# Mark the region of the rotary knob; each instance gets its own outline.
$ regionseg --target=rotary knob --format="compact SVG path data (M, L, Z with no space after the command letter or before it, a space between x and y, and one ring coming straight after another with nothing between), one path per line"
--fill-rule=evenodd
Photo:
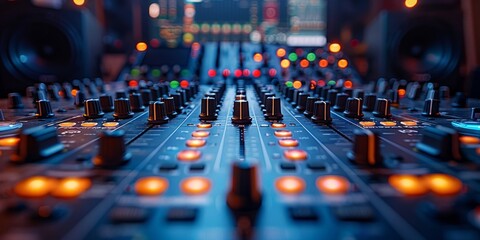
M102 111L105 112L112 112L114 109L114 104L112 96L108 95L101 95L99 99Z
M362 103L361 99L355 98L348 98L347 100L346 107L346 111L345 109L344 114L346 117L353 118L360 118L364 116L362 109Z
M39 100L36 102L37 110L37 111L35 115L38 118L50 118L54 116L55 115L53 112L51 104L49 100Z
M218 115L216 112L216 108L217 104L215 98L208 97L204 97L201 101L201 112L199 116L199 119L202 120L216 120L218 116Z
M374 110L376 101L376 94L370 93L371 94L367 94L364 99L363 108L364 111L370 112Z
M390 108L390 104L391 105L389 100L383 98L379 98L376 100L375 111L373 111L373 115L377 117L385 118L389 118L392 116Z
M307 97L306 103L306 107L304 112L303 113L305 116L309 118L313 115L314 111L314 103L319 100L317 97Z
M348 99L349 95L345 93L338 93L336 97L335 106L333 107L334 111L341 112L345 111L347 99Z
M180 114L181 113L182 113L184 109L183 104L184 106L183 100L181 94L177 93L173 93L172 92L171 97L173 97L175 106L176 112Z
M311 118L314 123L323 124L328 124L332 122L332 120L330 112L330 102L322 101L318 101L314 103L314 108L313 115Z
M231 181L230 189L227 196L227 204L231 210L236 211L243 212L247 212L256 210L260 208L262 201L262 195L259 186L257 167L255 164L244 161L233 162L232 170Z
M125 119L133 117L134 113L131 110L130 104L129 100L124 98L119 98L121 99L115 99L114 104L114 112L113 114L114 118L119 119Z
M141 93L142 103L143 101L143 106L149 106L150 101L152 101L153 100L152 95L152 93L150 89L142 89L140 95Z
M165 107L166 113L169 118L173 118L176 117L177 113L175 107L175 105L173 97L164 97L166 98L161 98L161 101L163 101L165 105Z
M352 161L357 164L374 166L382 164L383 159L380 152L379 147L379 139L378 135L369 130L365 129L360 130L358 129L354 131L354 141L353 150L346 155Z
M125 133L123 130L118 130L116 131L107 131L103 132L100 136L99 143L99 148L98 153L93 159L93 164L98 167L111 168L118 167L123 165L131 159L132 155L127 150L126 145L124 141L124 137Z
M24 108L24 104L22 102L22 98L20 94L18 93L9 93L8 96L8 108L13 109L22 109Z
M332 90L329 90L327 94L326 101L330 102L330 104L334 106L336 103L336 97L338 93L338 91L334 89L330 89Z
M99 99L88 99L90 100L86 100L85 103L84 110L85 112L83 116L87 119L91 119L100 118L104 116L104 112L102 111L101 104Z
M80 91L77 91L75 96L74 103L75 106L80 107L84 106L84 101L86 100L86 96L84 92L79 90Z
M427 99L426 101L425 99L422 115L430 117L437 117L441 116L439 110L440 105L440 101L436 99Z
M307 99L310 95L307 93L300 93L297 97L297 104L296 110L300 112L304 112L306 108L306 101Z
M150 102L149 107L149 112L148 123L153 124L163 124L168 122L169 118L166 113L165 106L164 102L156 101L154 102Z
M252 119L249 114L249 106L248 101L244 100L235 100L234 105L234 110L232 119L232 123L237 124L251 124L252 120Z
M129 98L131 109L134 112L141 112L145 110L145 105L144 107L143 102L141 94L137 93L134 93L130 94Z
M281 101L279 97L268 97L265 102L265 112L264 116L266 120L279 120L283 118L283 115L281 111Z

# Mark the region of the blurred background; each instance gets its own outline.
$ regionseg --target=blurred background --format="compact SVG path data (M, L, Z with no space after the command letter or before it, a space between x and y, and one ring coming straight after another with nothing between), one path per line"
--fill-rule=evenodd
M170 48L189 47L197 43L216 41L231 41L254 42L292 46L320 46L332 42L340 43L343 49L349 56L365 82L373 81L379 78L394 78L420 82L433 81L468 93L472 97L480 97L480 73L479 67L480 21L480 1L468 0L158 0L1 0L0 5L0 82L2 87L13 80L19 83L33 81L51 82L86 77L102 77L108 81L113 81L124 64L128 63L130 54L145 45Z

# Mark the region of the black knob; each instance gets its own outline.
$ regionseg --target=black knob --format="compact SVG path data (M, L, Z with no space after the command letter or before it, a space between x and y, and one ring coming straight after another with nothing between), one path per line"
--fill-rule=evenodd
M145 105L144 107L143 102L141 94L137 93L134 93L130 94L129 98L131 109L134 112L141 112L145 110Z
M262 200L262 195L259 186L258 173L257 167L255 164L244 161L233 162L232 169L231 183L227 198L227 204L231 210L236 211L243 212L247 212L257 210L261 206Z
M47 158L63 150L65 146L59 142L58 135L55 127L50 127L41 126L22 130L19 136L20 140L17 146L16 152L11 157L12 162L32 162Z
M102 111L105 112L112 112L114 109L114 104L112 96L108 95L101 95L99 99Z
M479 119L480 117L480 108L476 107L472 107L474 108L471 108L470 119L475 120Z
M57 84L49 85L47 91L49 96L51 100L58 101L60 98L59 93L59 89L58 82Z
M379 98L376 100L375 111L373 111L373 115L377 117L385 118L389 118L392 116L390 108L390 101L386 99L382 98Z
M457 92L451 104L452 107L457 108L463 108L467 107L467 99L466 95L462 92Z
M117 91L115 94L115 99L126 98L127 98L127 93L124 91Z
M266 99L265 106L265 112L264 116L266 120L279 120L283 118L283 115L281 109L281 101L279 97L269 97Z
M217 104L215 98L208 97L204 97L201 101L201 112L199 116L199 119L202 120L216 120L218 116L218 115L216 112L216 108Z
M55 115L53 112L51 104L49 100L38 100L37 103L37 111L35 115L38 118L49 118L54 116Z
M307 117L309 118L313 115L314 111L314 103L320 99L316 97L307 97L306 103L306 107L304 112L303 114Z
M98 153L93 159L93 164L98 167L111 168L120 166L124 164L130 160L132 156L127 150L126 145L124 141L124 137L125 133L123 130L117 130L115 131L107 131L103 132L100 136L99 143L99 148Z
M440 115L439 109L440 105L440 101L436 99L427 99L426 101L425 99L422 115L430 117L439 117Z
M305 111L306 107L306 101L307 99L310 95L307 93L300 93L297 97L297 103L296 101L297 108L296 106L297 111L304 113L303 112Z
M86 94L82 91L78 90L75 95L74 101L74 105L78 107L82 107L84 106L84 102L86 99Z
M62 90L63 98L67 100L69 100L73 98L72 95L72 87L70 83L63 83L62 86Z
M121 99L115 99L114 104L114 112L113 114L114 118L119 119L125 119L133 117L134 113L131 110L130 104L129 100L124 98L119 98Z
M177 113L175 107L175 103L173 97L164 97L166 98L161 98L161 101L163 101L165 105L165 107L166 113L169 118L173 118L176 117Z
M352 118L360 118L364 116L362 109L362 103L361 99L355 98L349 98L347 99L346 110L344 111L344 115L347 117Z
M393 90L392 89L387 91L387 99L390 101L390 105L396 107L398 107L400 103L400 98L398 92L399 91Z
M272 97L276 96L275 95L274 93L268 92L267 94L266 92L263 96L261 107L263 109L265 109L265 103L267 100L267 98Z
M152 94L150 89L145 89L141 90L141 94L140 92L142 98L143 106L149 106L150 101L153 101Z
M150 87L150 89L152 97L152 101L158 101L161 97L162 95L159 89L158 85L154 85Z
M235 100L234 105L233 117L232 118L232 123L237 124L251 124L252 120L252 119L249 114L249 106L248 101L244 100Z
M314 123L323 124L329 124L333 121L332 120L330 112L330 106L331 106L330 102L324 101L316 101L314 104L314 108L313 115L311 118Z
M379 145L379 139L378 135L371 131L366 129L358 129L354 131L354 141L353 150L346 155L352 161L357 164L368 165L372 166L381 165L383 159L380 152Z
M353 97L356 98L364 99L365 94L363 89L355 89L353 93Z
M336 97L336 103L333 108L335 110L333 111L341 112L345 111L347 99L348 99L349 95L345 93L338 93Z
M432 89L428 90L425 100L426 99L433 99L440 100L440 93L439 91L434 89Z
M184 105L182 97L180 93L173 93L169 96L173 97L176 110L176 112L180 114L184 109L183 105Z
M453 129L449 128L439 125L433 127L426 127L423 132L421 141L417 143L416 148L421 151L432 156L440 158L442 160L461 160L462 158L460 151L460 147L459 134Z
M302 92L303 94L303 90L301 90L295 89L293 95L293 97L290 103L291 103L292 106L295 107L297 106L298 97Z
M326 101L328 97L328 92L332 89L328 87L324 87L322 90L321 96L319 97L321 100L325 100Z
M349 88L344 88L342 92L346 94L350 97L354 97L353 94L353 89Z
M329 90L326 97L326 101L330 102L330 103L333 107L336 103L336 97L338 93L338 91L334 89L330 89L332 90Z
M8 108L13 109L22 109L24 108L24 104L22 102L22 98L20 94L18 93L9 93L8 96Z
M102 111L101 104L99 99L90 99L85 101L85 105L84 108L85 112L83 116L87 119L91 119L100 118L104 116L104 112Z
M365 96L363 104L363 110L369 112L373 111L376 103L376 94L370 93Z
M295 89L291 87L288 87L286 90L285 100L288 102L292 100L293 98L294 91Z
M168 122L169 118L167 115L164 102L156 101L154 102L150 102L149 105L149 112L148 123L153 124L163 124Z

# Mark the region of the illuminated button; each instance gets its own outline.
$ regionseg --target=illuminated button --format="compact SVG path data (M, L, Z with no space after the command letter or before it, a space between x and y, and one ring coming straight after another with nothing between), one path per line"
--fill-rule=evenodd
M199 128L211 128L212 126L212 124L208 123L198 123L197 126Z
M451 195L459 193L462 190L463 186L462 182L458 179L452 176L445 174L429 174L425 176L424 177L424 181L425 183L431 191L437 194L442 195Z
M386 126L396 126L397 125L396 122L390 121L384 121L380 122L381 125Z
M104 125L102 126L107 127L116 127L120 124L117 122L106 122L102 124Z
M470 145L471 144L480 144L480 138L475 137L471 136L461 136L459 139L462 144ZM0 144L1 146L1 142Z
M400 122L402 125L407 126L416 126L417 124L417 122L413 121L404 121Z
M284 151L284 157L289 160L296 161L303 160L307 159L307 154L305 151L296 149L292 149L294 150L288 150Z
M192 132L192 137L207 137L211 134L207 131L197 130L199 131L196 131Z
M286 126L286 124L284 123L272 123L271 126L273 128L285 128Z
M12 147L17 145L17 144L20 140L19 138L15 137L10 137L6 138L0 139L0 146L5 147Z
M425 194L428 190L423 181L418 177L414 175L393 175L389 177L388 181L391 186L399 192L405 195L418 195Z
M72 127L76 125L76 123L74 122L64 122L57 124L61 127Z
M375 126L375 122L371 121L362 121L358 123L364 127L366 127Z
M284 194L298 194L304 191L305 187L305 182L301 178L293 176L284 176L286 177L281 177L276 180L275 185L277 189L277 190Z
M329 176L324 176L317 178L316 183L317 188L323 193L328 194L336 195L337 194L344 194L349 190L350 186L350 184L348 180L342 176L328 175Z
M280 139L278 142L280 146L285 147L295 147L299 145L298 140L292 139Z
M196 150L181 150L177 155L177 159L181 161L194 161L198 160L201 156L201 152Z
M211 183L210 182L207 178L199 177L190 177L192 178L188 178L181 182L181 189L185 194L192 195L196 195L203 194L209 191L211 187Z
M94 127L98 125L98 123L94 122L85 122L80 125L83 127Z
M193 147L195 148L202 147L206 144L206 140L200 139L190 139L186 141L186 145L189 147Z
M135 184L134 187L136 194L142 196L154 196L163 194L168 188L169 184L167 179L159 177L143 177L145 178L138 179Z
M90 188L91 184L92 184L90 179L86 178L65 178L60 181L56 186L52 192L52 196L63 198L67 198L76 197L80 195Z
M56 184L56 180L47 177L41 176L35 176L26 179L18 183L14 188L14 192L18 195L22 197L33 197L31 198L39 197L43 197L50 193L54 189Z
M292 136L292 132L287 130L276 130L274 133L275 136L278 137L290 137Z

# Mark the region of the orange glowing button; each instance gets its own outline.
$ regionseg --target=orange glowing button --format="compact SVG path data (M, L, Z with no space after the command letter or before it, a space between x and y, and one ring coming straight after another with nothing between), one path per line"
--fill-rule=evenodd
M400 122L402 125L407 126L416 126L417 124L417 122L413 121L404 121Z
M140 179L137 180L134 186L135 191L137 195L144 196L155 196L163 194L168 188L169 184L167 179L159 177L157 177L151 176L153 177L144 177Z
M339 68L343 68L342 69L347 67L348 65L348 61L345 59L340 59L337 64Z
M51 194L56 197L63 198L70 198L79 196L91 187L91 180L87 178L67 178L60 180L58 184L53 190Z
M141 52L146 51L148 47L146 43L144 42L138 42L136 45L136 50Z
M344 87L349 89L353 87L353 85L352 81L348 80L344 82Z
M418 0L405 0L405 1L404 3L407 8L412 8L416 6L418 2Z
M194 161L198 160L201 156L201 152L196 150L181 150L177 155L177 159L181 161Z
M256 62L260 62L264 59L263 58L262 54L258 53L255 53L253 56L253 60Z
M104 125L102 126L107 127L116 127L120 124L117 122L106 122L102 124Z
M197 148L205 146L206 142L206 140L202 139L190 139L186 141L186 146L190 147Z
M293 87L296 89L300 89L302 86L302 82L297 80L293 82Z
M50 193L55 187L57 181L54 179L42 176L34 176L21 181L14 187L14 192L18 195L22 197L36 198L37 197L43 197Z
M297 147L299 144L298 140L292 139L280 139L278 142L280 146L285 147Z
M181 189L185 194L192 195L198 195L206 193L210 190L211 186L211 182L206 178L200 177L190 177L181 182Z
M13 147L17 145L17 144L20 140L19 138L15 137L10 137L6 138L0 139L0 146L5 147Z
M274 133L275 136L278 137L292 137L292 132L287 130L276 130Z
M212 124L210 123L198 123L197 126L199 128L211 128L212 126Z
M290 61L287 59L283 59L282 61L281 59L280 66L285 69L290 67Z
M471 136L461 136L459 139L462 144L470 145L479 144L480 144L480 138L475 137ZM0 144L1 146L1 142Z
M211 134L207 131L199 130L192 132L192 137L196 137L205 138L209 136Z
M286 50L282 48L278 48L280 49L277 49L276 53L277 57L284 57L286 54Z
M328 63L329 64L327 60L325 59L321 59L318 64L319 64L319 67L324 68L328 67Z
M341 49L341 45L337 43L333 43L331 44L330 44L329 48L330 52L334 53L338 53Z
M284 176L286 177L281 177L276 180L275 185L278 191L284 194L298 194L304 191L305 187L305 183L304 180L298 177L292 176Z
M77 94L78 90L76 89L72 89L71 92L71 94L74 98Z
M299 161L306 160L308 155L305 151L297 149L293 149L291 150L285 150L284 153L284 157L289 160L295 161Z
M424 183L421 180L418 176L412 175L408 175L404 174L406 175L393 175L389 177L388 181L391 186L396 190L401 193L405 195L420 195L425 194L428 190Z
M307 68L310 64L310 62L306 59L302 59L300 62L300 66L303 68Z
M397 125L396 122L390 121L384 121L380 122L381 125L386 126L396 126Z
M404 89L398 89L398 95L401 97L405 96L406 92L406 90Z
M271 126L273 128L285 128L286 126L286 124L284 123L272 123Z
M83 127L94 127L98 125L98 123L94 122L85 122L80 125Z
M375 126L375 122L371 121L362 121L358 123L364 127L366 127Z
M350 187L350 185L349 181L345 178L341 176L331 175L326 175L328 176L324 176L317 178L316 183L317 188L323 193L333 195L346 194Z
M463 186L462 182L458 179L452 176L445 174L429 174L423 177L425 183L432 192L441 195L453 195L458 193L462 190Z
M76 123L74 122L63 122L58 124L60 128L61 127L72 127L76 125Z

